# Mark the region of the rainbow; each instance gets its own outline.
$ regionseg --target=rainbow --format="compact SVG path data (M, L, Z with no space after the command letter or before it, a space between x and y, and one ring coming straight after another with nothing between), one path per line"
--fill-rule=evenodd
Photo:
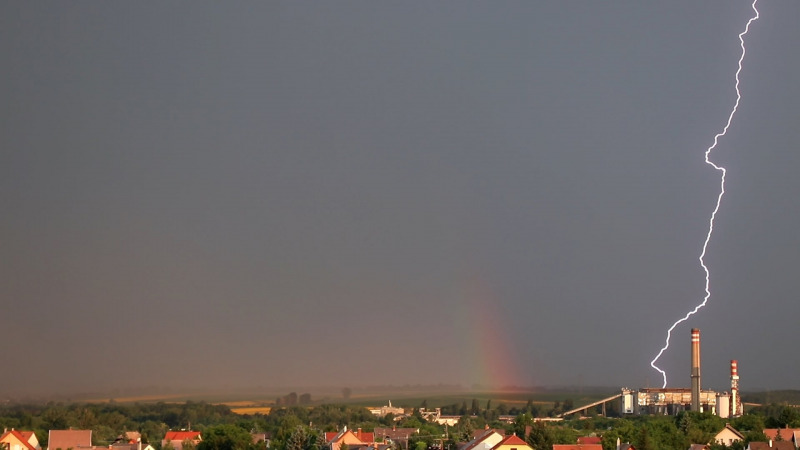
M457 309L456 324L458 329L464 330L464 341L461 347L462 354L461 367L462 379L469 384L489 388L498 388L510 386L522 386L530 383L530 375L525 376L519 362L515 355L519 354L513 338L515 334L510 322L504 321L500 304L486 282L481 277L473 276L463 284L464 288L462 295L463 307Z

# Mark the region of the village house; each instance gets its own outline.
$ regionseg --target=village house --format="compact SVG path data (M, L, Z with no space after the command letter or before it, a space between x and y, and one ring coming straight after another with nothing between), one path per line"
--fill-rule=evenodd
M92 434L92 430L70 430L49 430L48 439L48 450L65 450L72 449L77 450L82 448L87 449L92 448L92 443L91 438Z
M162 441L162 450L169 444L176 450L183 450L184 444L186 442L193 444L195 446L202 441L201 433L198 431L168 431Z
M770 428L762 430L764 434L768 440L777 441L791 441L796 447L798 442L798 434L800 434L800 429L790 428Z
M794 444L790 441L770 441L766 442L750 442L745 450L795 450Z
M258 444L262 442L269 448L270 447L271 433L264 433L253 432L251 435L253 444Z
M374 436L376 441L387 443L394 443L401 446L404 449L408 449L408 443L411 435L419 433L419 429L413 428L400 428L394 427L390 428L376 427L374 430Z
M744 436L734 428L727 423L724 428L714 436L714 443L730 446L735 442L742 441L744 440Z
M395 416L401 416L405 414L404 408L396 407L392 406L391 400L389 400L387 405L377 408L368 408L370 412L374 415L378 417L384 417L389 414L393 414Z
M459 450L490 450L504 439L504 434L499 433L498 430L487 428L477 431L473 435L473 439L459 448Z
M553 444L553 450L603 450L601 444Z
M37 439L33 431L17 431L12 428L10 431L6 429L0 439L0 443L7 444L7 450L40 450L41 448Z
M689 448L689 450L709 450L710 448L708 445L704 444L691 444Z
M514 434L511 435L506 437L493 447L492 446L492 450L534 450L526 442Z
M141 441L141 433L136 431L125 431L122 435L118 436L115 442L124 442L133 443Z
M138 442L130 443L115 443L108 447L108 450L156 450L151 445L143 443L139 440Z
M355 433L345 426L341 432L325 432L324 437L326 445L331 450L339 450L343 444L350 448L358 448L368 446L374 446L375 442L375 433L371 432L363 432L359 427Z

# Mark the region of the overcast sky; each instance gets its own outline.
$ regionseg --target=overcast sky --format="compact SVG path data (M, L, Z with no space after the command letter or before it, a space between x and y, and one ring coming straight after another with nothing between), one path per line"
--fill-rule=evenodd
M703 163L703 153L722 128L735 101L734 76L741 51L737 37L753 13L749 1L426 2L0 2L0 100L0 324L2 353L19 363L0 374L2 391L48 391L144 386L239 386L428 384L661 386L661 376L649 367L670 324L702 300L704 278L698 259L719 187L719 174ZM689 387L689 330L702 329L704 387L726 389L729 359L740 360L741 388L795 388L800 251L800 170L799 1L763 0L746 41L741 104L730 130L711 157L729 169L727 189L709 248L712 294L707 307L675 331L674 347L660 359L672 386Z

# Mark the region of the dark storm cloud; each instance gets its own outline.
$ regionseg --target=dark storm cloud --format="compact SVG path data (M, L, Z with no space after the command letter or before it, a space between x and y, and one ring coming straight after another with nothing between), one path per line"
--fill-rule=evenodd
M487 327L505 327L506 347L523 373L518 383L658 384L659 376L647 366L663 341L666 327L702 299L703 275L697 260L718 188L718 176L701 159L734 104L733 77L740 51L737 38L751 12L748 2L709 1L652 5L617 2L598 4L406 3L390 5L351 3L188 4L6 3L0 6L0 50L4 63L0 117L0 227L2 320L4 353L27 355L28 372L3 374L3 385L21 389L78 389L86 386L464 383L483 382L477 352ZM676 330L676 348L661 360L678 385L688 372L688 329L703 329L705 383L724 388L728 359L739 358L744 386L791 387L788 371L777 370L792 347L797 286L798 161L796 23L797 3L776 1L761 5L762 16L748 35L741 108L714 157L729 167L728 191L709 250L713 295L706 310ZM133 361L151 370L119 373L114 366Z

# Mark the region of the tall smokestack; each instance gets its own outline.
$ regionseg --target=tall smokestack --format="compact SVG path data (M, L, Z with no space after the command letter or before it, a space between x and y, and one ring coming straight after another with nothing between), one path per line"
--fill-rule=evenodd
M691 410L693 411L700 412L700 379L701 375L700 366L700 333L699 329L691 329L691 393L692 397Z
M731 360L730 364L731 366L731 390L730 413L730 417L737 417L741 415L741 402L738 391L739 390L738 383L739 378L738 373L738 360Z

